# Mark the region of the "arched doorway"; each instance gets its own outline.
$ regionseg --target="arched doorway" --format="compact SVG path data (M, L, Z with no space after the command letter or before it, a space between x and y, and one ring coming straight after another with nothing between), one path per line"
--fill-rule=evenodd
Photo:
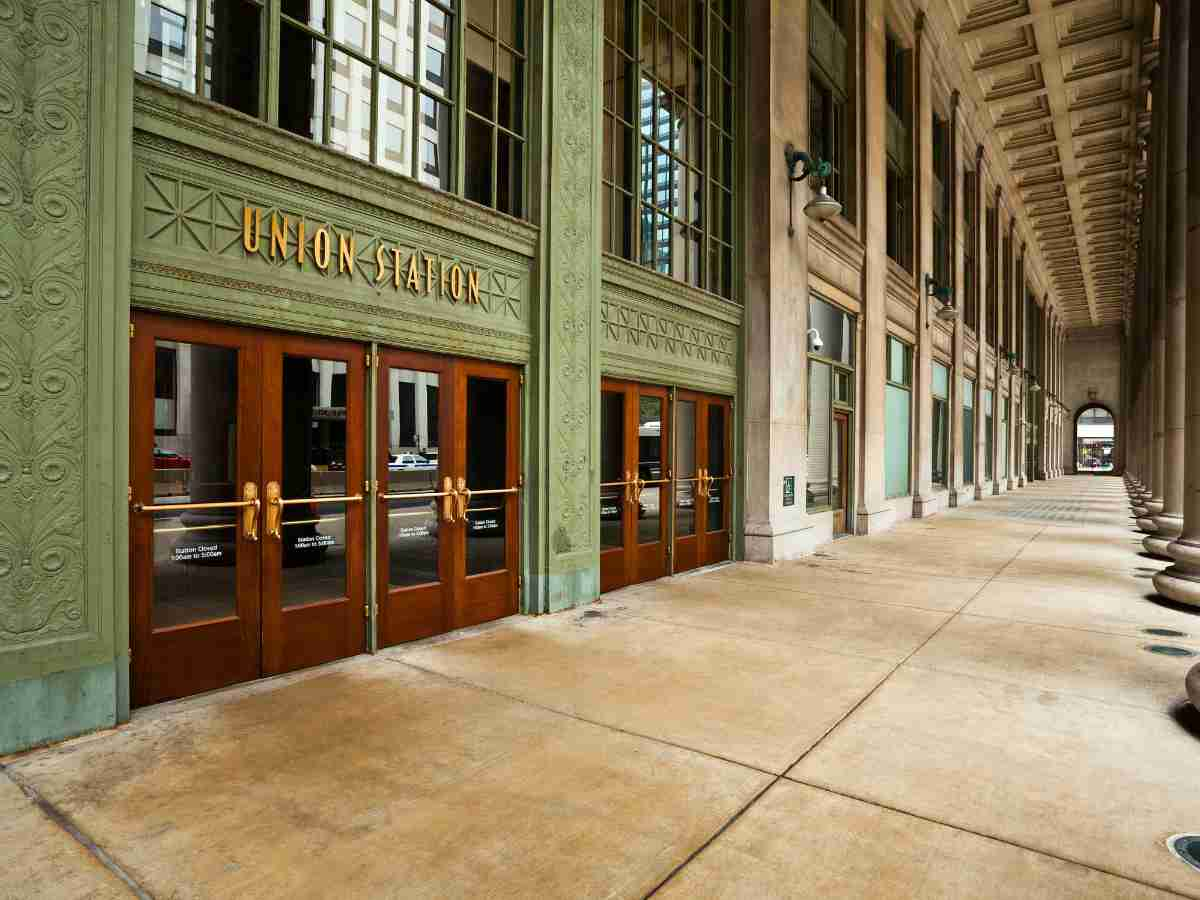
M1081 409L1075 418L1075 468L1077 473L1108 474L1114 472L1115 420L1111 410L1101 404L1092 404Z

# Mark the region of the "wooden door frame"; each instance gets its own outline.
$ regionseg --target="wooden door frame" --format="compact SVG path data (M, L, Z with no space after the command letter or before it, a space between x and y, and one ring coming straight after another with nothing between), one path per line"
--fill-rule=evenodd
M619 589L628 584L631 552L630 541L630 505L626 500L628 493L627 487L621 494L621 547L600 548L600 576L602 593ZM603 377L601 385L601 404L605 393L621 396L621 417L620 426L622 441L621 481L630 469L629 424L630 382ZM604 438L603 431L600 437L602 454ZM599 479L603 484L604 478L602 472ZM598 462L597 469L601 468Z
M137 707L255 679L261 673L261 617L260 592L262 520L259 516L259 544L246 538L241 527L237 527L236 620L214 620L155 630L152 624L154 550L153 515L130 511L129 583L131 659L131 703ZM129 474L133 502L154 504L154 392L156 340L230 348L238 351L238 417L236 486L252 482L261 489L261 350L259 333L252 329L135 310L130 313L134 332L131 344ZM186 673L171 673L167 666L184 658L189 637L204 647L195 649L198 655L212 659L212 644L221 640L240 643L240 660L233 672L206 678L203 669L188 667ZM138 393L149 387L149 401ZM227 628L221 626L226 621L241 623ZM233 632L218 637L213 632Z
M434 481L440 492L442 479L450 475L451 470L444 460L452 462L455 396L454 359L448 356L379 347L377 367L379 383L376 390L376 444L374 456L376 488L373 499L377 506L375 569L376 575L377 637L380 648L441 634L449 630L457 542L453 538L453 527L442 520L441 503L438 503L438 582L392 589L389 582L390 567L389 526L386 501L379 499L387 490L389 469L390 395L386 380L391 368L438 374L438 473ZM407 600L426 605L426 616L405 623L393 607Z
M345 504L346 594L340 597L319 600L286 611L282 609L282 539L263 534L262 573L262 673L278 674L357 654L366 649L365 583L366 481L365 463L366 413L365 345L355 342L286 333L263 333L262 395L263 399L263 482L282 481L282 363L285 355L346 362L346 490L348 495L363 494L362 502ZM315 648L304 643L303 633L313 636L328 636L328 646Z
M455 577L452 589L448 631L466 627L517 613L520 605L521 515L524 487L521 471L521 433L523 426L521 408L521 370L516 365L469 359L455 358L453 362L454 380L454 430L452 471L456 485L459 478L467 479L467 440L469 428L467 417L468 384L472 376L506 383L505 476L506 487L518 487L517 493L505 496L505 569L471 575L466 574L466 522L456 523Z
M853 416L850 410L835 407L832 412L833 422L841 420L843 424L841 430L842 440L839 449L839 467L838 476L842 499L840 511L843 515L842 530L834 529L834 537L849 534L849 523L851 523L851 472L850 457L853 451L852 436L851 432ZM835 510L835 514L840 510Z

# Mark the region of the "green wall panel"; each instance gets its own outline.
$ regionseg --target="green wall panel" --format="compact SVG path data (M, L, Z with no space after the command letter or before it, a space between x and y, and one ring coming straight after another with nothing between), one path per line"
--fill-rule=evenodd
M57 672L41 677L0 684L0 708L4 713L0 718L0 754L9 753L116 725L118 705L118 677L112 661L93 666Z
M741 307L691 288L624 261L605 258L601 316L601 360L605 375L653 383L693 388L733 396L737 391L737 369Z

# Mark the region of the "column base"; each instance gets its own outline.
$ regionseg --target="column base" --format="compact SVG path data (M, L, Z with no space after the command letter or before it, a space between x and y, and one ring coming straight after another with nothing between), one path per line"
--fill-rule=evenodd
M769 525L765 527L748 524L745 536L745 553L747 561L766 563L773 563L801 558L811 554L818 544L818 531L811 525L805 525L789 530L774 531Z
M978 483L975 485L974 496L975 500L982 500L984 496L984 489L982 485Z
M1018 486L1023 488L1027 485L1026 479L1024 475L1021 475L1018 480Z
M1143 541L1143 547L1145 552L1155 558L1164 560L1169 562L1173 560L1168 549L1173 539L1163 537L1157 534L1149 534Z
M860 535L868 535L880 533L893 527L896 521L896 513L894 508L886 507L877 511L871 512L860 510L857 514L857 526L856 533Z
M1147 517L1139 517L1137 520L1137 529L1143 533L1152 536L1157 535L1157 530L1153 518Z
M939 498L936 496L923 497L919 496L914 496L912 518L927 518L936 514L939 510Z
M1185 680L1185 686L1187 694L1194 708L1200 711L1200 664L1196 664L1189 672Z
M958 508L959 504L959 492L956 490L951 490L948 495L948 508Z
M1200 608L1200 544L1179 540L1169 544L1168 551L1176 564L1153 576L1153 584L1157 592L1175 602Z
M1012 479L1010 477L1007 481L1007 485L1006 490L1010 491L1014 490L1016 482Z

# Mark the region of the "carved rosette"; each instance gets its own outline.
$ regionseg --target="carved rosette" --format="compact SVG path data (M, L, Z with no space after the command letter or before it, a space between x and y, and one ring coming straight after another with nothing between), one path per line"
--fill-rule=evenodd
M87 630L83 593L84 421L86 362L84 349L88 118L87 107L92 5L70 0L0 0L0 648Z

